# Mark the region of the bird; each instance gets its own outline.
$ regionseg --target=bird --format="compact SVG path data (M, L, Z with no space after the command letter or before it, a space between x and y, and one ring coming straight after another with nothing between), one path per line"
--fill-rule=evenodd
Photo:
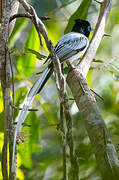
M73 61L78 59L79 57L83 55L87 48L89 44L89 40L88 39L90 32L92 29L90 23L87 21L78 19L76 20L71 32L66 34L60 38L54 49L55 54L58 56L60 63L63 63L64 61L73 62ZM33 96L34 96L39 93L43 88L46 83L50 77L54 70L53 67L53 63L51 59L51 55L49 55L46 60L45 62L47 62L50 58L50 61L47 67L48 68L45 68L43 72L37 81L36 81L31 89L28 94L28 97ZM37 86L38 84L38 88Z
M78 59L81 55L82 56L88 47L89 45L89 41L88 39L91 29L92 31L90 23L86 20L77 19L74 24L72 30L72 31L66 34L61 37L56 45L55 44L54 51L57 56L58 56L60 63L63 63L64 61L71 62ZM38 78L30 90L27 94L23 104L22 110L19 113L16 119L16 126L14 134L13 151L12 161L14 162L15 157L14 156L15 152L15 148L16 144L17 134L21 132L22 125L24 122L27 115L28 110L36 94L37 95L41 91L48 80L52 74L54 70L53 65L52 59L50 53L48 57L47 56L47 61L49 61L48 65L43 71L39 78Z
M63 63L64 61L71 62L78 59L79 57L83 55L89 45L89 41L88 38L90 33L92 29L90 24L89 21L85 20L77 19L74 24L71 32L70 32L66 34L61 37L56 45L55 44L54 51L57 56L58 56L60 63ZM20 131L22 127L22 125L26 117L28 110L28 109L32 102L36 94L37 95L41 91L48 80L54 71L53 64L50 53L46 61L49 61L48 65L43 71L39 78L36 81L26 96L25 100L24 101L22 109L18 116L17 120L17 130Z

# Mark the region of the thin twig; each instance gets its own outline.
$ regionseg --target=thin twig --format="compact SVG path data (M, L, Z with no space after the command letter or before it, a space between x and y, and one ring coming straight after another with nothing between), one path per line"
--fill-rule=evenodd
M67 143L69 147L70 155L71 170L71 174L72 178L76 179L78 180L79 178L78 179L78 174L79 168L76 156L74 150L73 140L72 129L72 121L71 116L69 110L68 98L66 90L66 82L61 70L61 65L58 58L54 52L52 48L51 55L54 65L54 68L56 72L58 83L57 82L57 87L60 99L60 103L62 104L63 108L66 121L67 129L67 135L66 133L67 139Z
M23 126L26 127L24 126L31 127L31 125L24 123L22 123ZM14 125L18 124L16 123L18 122L14 122Z
M64 124L65 124L64 119L64 112L62 103L60 103L60 124L62 135L62 151L63 165L63 180L68 180L67 172L67 168L66 153L66 134Z
M27 13L21 13L23 14L19 13L17 14L13 14L15 15L11 16L9 22L10 22L17 18L23 18L21 17L30 18L31 20L31 15L30 15ZM39 16L39 19L42 20L49 20L50 18L46 16Z
M25 14L18 13L20 14L14 14L14 15L10 17L9 22L10 22L17 18L22 18L23 17L32 19L31 18L31 16L27 13L28 14L24 13Z
M16 109L17 110L22 110L23 108L16 107L15 105L11 104L12 108ZM38 109L33 109L29 108L28 111L38 111Z
M103 3L97 0L93 0L96 2L101 5Z
M72 101L76 100L73 98L69 98L69 100L74 100Z
M18 0L22 5L27 12L28 13L32 16L32 21L38 33L40 40L41 45L42 45L42 41L40 37L40 33L39 35L40 32L44 38L49 51L51 50L50 47L51 49L51 44L52 44L47 35L46 29L44 25L37 15L33 7L30 5L24 0Z
M103 101L104 101L103 97L101 96L91 88L90 90Z
M15 103L15 92L14 88L15 90L14 85L14 75L13 71L12 62L10 54L10 51L9 54L10 65L12 77L12 85L13 97L12 95L13 99L13 107ZM13 113L14 115L14 110Z
M71 170L71 172L72 179L77 179L77 180L79 179L78 174L79 176L79 167L76 155L74 149L73 137L72 132L72 120L69 109L69 106L67 93L65 93L64 100L64 112L66 120L67 128L67 143L69 147L70 153Z
M59 95L60 101L60 124L62 135L62 145L63 161L63 168L64 166L63 170L64 168L63 175L63 180L68 180L67 171L66 155L66 145L67 141L66 138L66 134L64 126L64 104L65 98L64 100L65 84L66 84L65 81L63 74L62 75L61 65L58 58L55 54L53 50L53 49L52 47L51 54L54 65L54 67L56 74L55 72L56 78L56 84Z
M111 37L111 34L109 34L105 33L103 36Z
M37 72L36 75L42 74L44 72L41 71L39 72Z

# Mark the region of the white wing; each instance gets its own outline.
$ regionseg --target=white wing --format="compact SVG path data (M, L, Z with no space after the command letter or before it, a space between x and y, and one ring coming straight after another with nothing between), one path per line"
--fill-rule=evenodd
M79 57L84 53L84 49L86 50L89 44L88 39L87 37L82 34L73 32L72 32L70 33L69 33L65 35L60 39L55 47L55 51L60 60L60 62L67 60L71 60L69 59L71 58L77 54L79 55Z

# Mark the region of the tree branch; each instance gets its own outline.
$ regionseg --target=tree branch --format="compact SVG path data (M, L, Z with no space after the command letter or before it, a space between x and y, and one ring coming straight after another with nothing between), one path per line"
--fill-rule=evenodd
M64 123L65 125L64 116L64 112L62 104L60 102L60 128L62 135L62 151L63 165L63 180L68 180L67 165L67 160L66 155L67 157L66 152L67 147L66 138L66 134L65 130L66 132L65 128Z
M11 15L9 22L10 22L17 18L23 18L21 17L30 18L31 20L31 16L28 14L23 13L25 14L21 13L23 14L21 14L20 13L16 14L15 13L12 17ZM49 20L50 18L46 16L39 16L39 19L44 20Z
M91 93L90 89L85 79L91 63L95 55L101 41L104 34L104 31L107 20L112 4L112 0L104 0L101 4L99 17L98 20L93 37L83 59L82 60L79 64L78 68L73 70L68 74L67 78L67 82L70 88L75 99L77 105L85 123L85 126L89 136L94 149L95 154L101 173L104 180L107 179L109 180L114 179L119 179L119 161L114 147L111 143L111 142L106 126L97 106L96 101L94 97Z
M105 33L104 32L104 31L106 24L109 13L111 9L112 4L112 0L104 0L102 4L101 2L100 8L100 12L97 23L95 29L93 36L93 38L92 38L89 46L85 54L85 55L81 61L80 60L79 67L80 69L82 74L83 74L85 78L86 76L88 71L95 55L100 43Z
M51 42L48 37L47 34L47 33L46 29L44 25L37 15L33 7L30 5L24 0L18 0L19 2L20 3L21 3L24 8L27 12L28 13L32 16L32 21L35 26L36 29L38 33L41 45L42 45L42 42L40 34L41 33L45 40L47 47L50 52L51 48L50 50L51 46Z
M10 16L14 16L14 14L16 14L18 10L19 6L19 2L17 0L13 0L12 3L11 7L11 11ZM13 30L16 20L15 18L11 23L9 20L9 36L10 36Z
M106 126L98 108L96 101L94 97L91 93L90 89L84 77L80 73L80 69L75 69L68 74L67 81L70 88L75 99L77 105L81 114L83 121L84 119L86 129L87 131L92 144L97 161L98 164L104 180L108 179L109 180L115 179L113 180L115 180L119 178L119 161L114 147L109 136Z

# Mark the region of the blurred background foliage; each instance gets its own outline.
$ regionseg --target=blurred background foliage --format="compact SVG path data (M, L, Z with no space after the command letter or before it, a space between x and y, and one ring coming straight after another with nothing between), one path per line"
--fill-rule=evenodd
M30 112L27 117L25 123L31 127L25 126L23 130L24 141L18 145L18 152L17 156L18 167L17 178L20 180L61 180L63 171L62 162L61 133L57 125L59 122L59 101L53 75L40 94L37 95L32 105L32 108L37 108L39 112ZM90 86L92 88L103 97L103 101L97 97L97 102L110 134L118 153L119 133L119 59L119 0L114 0L111 12L108 21L105 32L112 36L103 38L91 67L92 67L87 76L87 79ZM41 53L43 57L48 55L48 51L45 44L41 48L39 41L38 36L29 19L21 18L16 20L17 21L14 29L9 39L9 46L11 50L11 55L13 67L15 91L15 104L17 107L21 107L28 90L30 89L35 81L38 77L37 72L41 72L44 67L44 61L42 59L35 55L36 51ZM51 19L43 22L47 29L49 37L55 45L60 37L66 32L70 31L73 22L73 18L81 18L89 20L94 29L99 13L100 5L94 1L80 0L28 0L34 7L39 16L47 16ZM80 180L101 180L101 178L90 142L85 129L83 120L81 120L80 115L74 101L70 101L70 107L73 120L73 133L75 149L80 165ZM2 97L2 93L0 88L0 159L3 142L4 117ZM18 114L18 110L14 110L14 120ZM72 97L70 90L68 88L69 97ZM0 168L0 179L2 179L1 170L1 165ZM20 7L19 12L25 11ZM69 157L69 153L67 149L67 158ZM68 161L68 168L70 168L70 164ZM29 49L35 50L34 52L30 50ZM13 95L12 90L10 95Z

